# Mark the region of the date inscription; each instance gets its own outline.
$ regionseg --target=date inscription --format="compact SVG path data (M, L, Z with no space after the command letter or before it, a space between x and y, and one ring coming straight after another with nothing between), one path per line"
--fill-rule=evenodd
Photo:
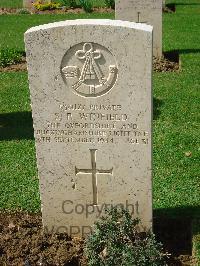
M38 143L49 143L53 142L60 143L83 143L116 144L123 140L126 143L133 145L149 145L149 133L145 129L140 127L136 121L132 121L133 119L129 117L130 115L124 112L122 107L120 104L106 105L97 105L89 104L91 105L75 104L67 105L63 103L58 106L58 111L52 115L52 121L47 122L43 128L35 128L35 138Z

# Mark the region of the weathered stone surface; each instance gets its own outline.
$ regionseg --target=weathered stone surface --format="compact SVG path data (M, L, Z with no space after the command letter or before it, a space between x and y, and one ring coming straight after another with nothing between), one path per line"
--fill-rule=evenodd
M152 27L147 25L120 21L100 20L74 20L44 25L32 28L25 33L25 38L35 137L36 142L37 162L39 172L43 222L45 228L59 232L64 230L71 234L84 234L103 211L108 203L113 205L120 204L129 209L134 218L140 216L144 227L151 227L152 213L152 192L151 187L152 155L151 140L152 106L151 78L152 74Z
M23 0L23 7L26 8L32 8L33 6L34 0Z
M163 0L162 3L163 8L164 8L166 4L165 1L166 0Z
M161 57L162 55L162 7L163 1L161 0L116 0L115 9L115 18L118 19L128 21L133 21L139 23L145 23L153 26L153 53L155 57Z

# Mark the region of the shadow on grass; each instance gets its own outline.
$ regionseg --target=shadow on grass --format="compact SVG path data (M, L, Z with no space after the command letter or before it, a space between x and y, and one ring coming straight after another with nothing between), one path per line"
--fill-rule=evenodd
M164 58L165 58L171 62L175 63L179 65L179 71L181 68L181 59L180 55L183 54L187 54L200 53L200 49L176 49L178 50L174 50L163 52Z
M164 55L170 60L171 58L171 61L178 62L179 58L179 54L185 54L200 53L200 49L176 49L178 50L173 50L165 52L164 51Z
M200 5L199 3L169 3L164 6L171 12L176 12L176 6L185 6L196 5ZM164 10L165 12L165 9Z
M163 104L163 101L157 98L153 97L153 120L157 120L159 116L161 113L160 109L162 104Z
M155 209L154 212L154 216L155 218L160 217L179 218L191 218L189 219L199 218L200 220L200 206L189 206L185 207L170 208L160 209Z
M168 51L163 53L165 58L170 61L172 62L179 63L180 63L179 52L178 50L170 50L172 51Z
M195 218L200 220L200 206L194 207L189 206L187 207L178 208L160 209L154 210L153 229L157 239L162 243L163 243L164 247L167 251L175 256L184 255L192 255L192 222Z
M166 5L177 5L175 6L181 5L185 6L194 5L200 5L200 3L194 3L190 2L192 3L170 3Z
M33 133L33 124L31 112L14 112L12 113L8 113L0 114L0 140L5 140L24 139L32 139L34 138Z
M165 5L167 9L168 8L171 12L176 12L176 4L172 3L167 4Z

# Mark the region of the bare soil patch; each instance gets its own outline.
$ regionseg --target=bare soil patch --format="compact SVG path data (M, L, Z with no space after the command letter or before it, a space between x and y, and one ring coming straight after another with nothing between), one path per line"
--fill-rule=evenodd
M73 8L75 9L69 8L61 8L53 10L48 10L40 11L36 9L34 7L26 10L29 10L30 14L70 14L76 14L85 13L85 11L81 8ZM21 9L13 8L0 8L0 15L2 15L7 14L5 15L12 14L19 14L20 10L25 9L27 8L19 8ZM98 7L93 7L92 10L95 13L110 13L114 12L114 10L110 8Z
M175 61L173 58L169 58L165 55L160 58L155 58L154 56L153 61L153 70L156 72L176 72L180 71L180 62Z
M39 11L35 9L32 10L32 13L37 14L61 14L65 13L76 14L85 13L85 11L81 8L73 8L75 9L69 8L62 8L64 9L47 10L43 11ZM92 10L94 13L110 13L114 12L114 10L110 8L101 8L103 7L99 8L96 7L92 8Z
M14 72L23 71L27 71L27 66L25 62L22 62L18 64L14 64L3 68L3 67L0 68L0 72Z
M179 72L181 69L181 62L179 57L179 53L176 51L170 51L168 52L164 52L162 57L160 58L153 58L153 70L156 72Z
M14 72L23 71L27 71L27 68L26 59L27 58L23 57L21 62L20 63L14 64L4 67L0 67L0 72Z
M87 264L86 258L83 255L84 243L84 239L78 238L72 238L65 234L45 235L42 230L42 225L41 214L30 214L19 212L17 213L0 213L0 265L19 266L33 266L37 265L50 266L58 265L67 266L86 266ZM187 243L188 230L181 236L177 237L177 233L175 231L178 227L173 227L169 221L161 221L157 220L154 224L154 230L159 239L161 238L165 248L173 254L168 263L169 266L184 266L195 265L187 247L185 251L182 247ZM185 224L178 224L175 222L180 228L189 228L188 224L184 227ZM178 230L178 234L180 234L181 230Z
M14 14L18 12L16 11L19 9L13 8L0 8L0 15Z
M33 215L22 213L9 214L1 213L0 216L0 258L0 265L19 266L25 265L28 266L39 265L48 266L59 265L72 266L70 265L79 266L86 265L86 261L83 255L83 240L79 238L70 238L67 234L49 235L45 235L42 230L41 214L33 214Z

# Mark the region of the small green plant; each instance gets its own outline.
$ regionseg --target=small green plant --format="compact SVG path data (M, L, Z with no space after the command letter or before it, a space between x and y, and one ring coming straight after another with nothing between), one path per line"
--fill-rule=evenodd
M0 67L5 67L9 65L18 63L22 61L22 57L24 54L23 52L19 51L15 50L17 49L12 49L4 48L6 49L1 49L0 52Z
M61 7L60 3L52 3L54 2L50 3L46 3L44 4L40 2L42 1L38 1L32 5L38 10L41 11L49 10L53 10L57 9Z
M95 227L93 232L86 241L85 254L87 258L89 266L133 266L162 266L167 265L165 261L166 254L163 253L162 246L160 243L156 242L155 237L152 232L139 232L137 229L139 223L139 219L132 220L131 216L126 210L122 209L119 210L115 207L107 211L107 216L103 217L97 222L95 223Z
M105 1L105 5L107 8L111 8L114 9L115 7L115 0L103 0Z
M31 14L31 12L27 9L23 8L18 10L18 14L26 14L24 15L28 14Z
M88 13L91 13L92 11L92 4L90 0L80 0L80 4L84 11Z
M65 6L71 8L76 8L78 6L76 2L76 0L62 0L64 5Z

